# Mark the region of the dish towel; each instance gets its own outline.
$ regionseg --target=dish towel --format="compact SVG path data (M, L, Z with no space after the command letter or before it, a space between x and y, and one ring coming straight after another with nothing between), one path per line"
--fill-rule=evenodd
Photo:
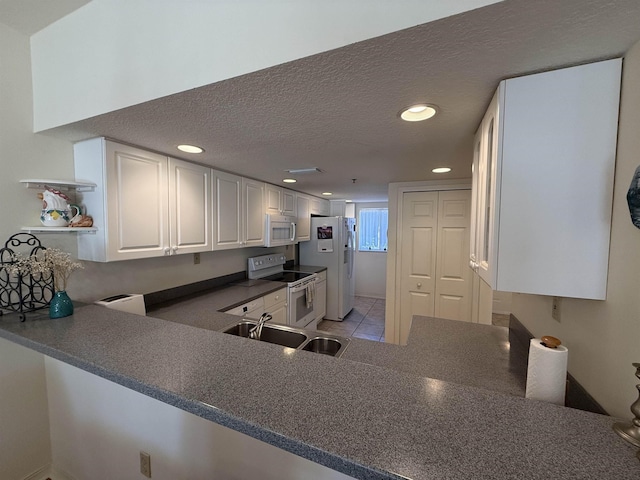
M314 298L315 294L315 282L314 282L307 284L305 293L306 299L306 305L307 309L311 308L313 305Z

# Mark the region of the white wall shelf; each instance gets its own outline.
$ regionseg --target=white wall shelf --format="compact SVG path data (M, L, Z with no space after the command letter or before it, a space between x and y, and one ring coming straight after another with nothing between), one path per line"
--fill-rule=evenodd
M21 227L21 231L33 234L36 233L73 233L94 234L98 231L96 227L56 227L34 226L24 226L26 227Z
M94 191L97 185L91 182L80 182L63 180L45 179L23 179L19 182L25 184L25 188L43 189L47 186L55 187L60 190L64 190L89 191Z

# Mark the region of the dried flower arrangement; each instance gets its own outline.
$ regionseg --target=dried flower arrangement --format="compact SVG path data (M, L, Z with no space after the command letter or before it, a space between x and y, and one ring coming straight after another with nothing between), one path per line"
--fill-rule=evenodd
M12 263L3 266L11 274L24 276L38 274L46 279L53 275L54 287L55 291L65 291L67 286L67 282L72 272L78 269L84 269L82 263L74 261L69 254L60 250L55 248L49 249L42 249L35 255L27 256L20 253L13 254L12 259Z

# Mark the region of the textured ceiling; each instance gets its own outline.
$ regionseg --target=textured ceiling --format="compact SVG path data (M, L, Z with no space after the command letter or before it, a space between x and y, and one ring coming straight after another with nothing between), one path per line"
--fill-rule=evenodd
M30 36L48 25L56 21L88 3L91 0L0 0L0 22L26 35Z
M368 201L386 200L388 182L460 178L470 178L472 137L500 79L623 55L640 37L640 1L564 0L508 0L494 5L196 89L116 111L45 132L74 141L101 135L280 185L288 168L319 167L323 174L300 176L292 188L316 195L324 191L334 191L334 198ZM401 107L422 101L437 104L441 112L428 122L404 123L396 117ZM198 156L176 152L175 144L191 143L203 146L207 152ZM454 168L448 175L432 175L431 168L444 165Z

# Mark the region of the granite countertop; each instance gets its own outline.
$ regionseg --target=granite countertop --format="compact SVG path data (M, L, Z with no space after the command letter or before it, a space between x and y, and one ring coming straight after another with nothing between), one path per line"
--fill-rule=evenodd
M239 319L213 310L206 329L151 317L138 316L91 305L78 308L72 317L50 320L44 315L31 317L21 324L15 314L0 318L0 336L212 421L357 478L412 479L504 479L525 478L636 479L640 474L640 466L633 448L617 436L610 427L615 420L608 417L469 386L461 385L366 363L368 353L355 342L349 346L354 359L329 357L228 335L213 331ZM438 333L445 344L456 327ZM314 415L292 416L302 405ZM192 317L193 311L185 307L182 317ZM147 339L141 346L139 338Z
M272 292L286 287L287 283L257 279L255 280L244 280L228 284L223 287L197 293L158 304L148 309L147 314L156 317L203 328L212 329L209 324L212 312L225 311L266 295ZM184 314L188 308L188 315Z
M385 367L407 373L491 390L524 397L526 384L526 365L521 356L511 355L508 328L418 316L414 316L407 346L384 343L379 343L353 338L342 358Z

